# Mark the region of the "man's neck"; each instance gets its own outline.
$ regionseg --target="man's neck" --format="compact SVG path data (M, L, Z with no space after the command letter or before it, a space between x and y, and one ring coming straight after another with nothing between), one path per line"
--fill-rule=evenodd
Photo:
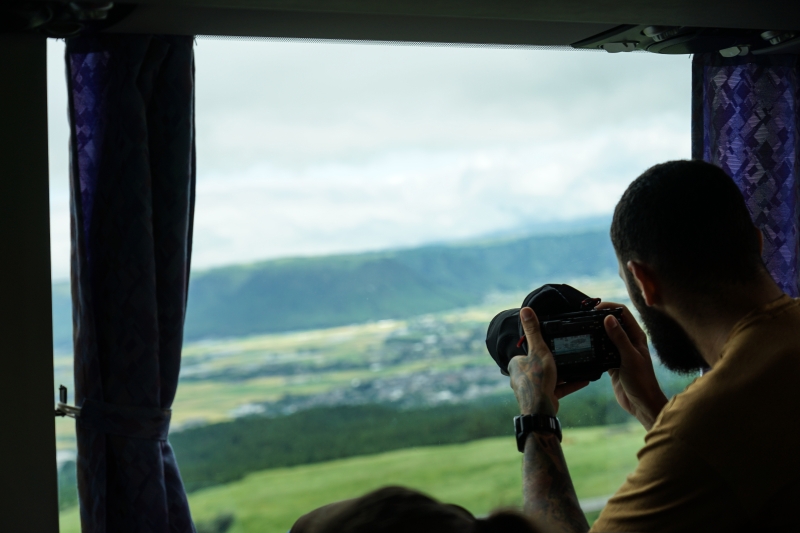
M757 281L742 287L737 287L713 301L707 302L703 305L684 308L670 305L669 313L677 320L697 346L701 354L712 369L719 360L723 348L734 326L748 314L767 305L781 297L783 292L765 271Z

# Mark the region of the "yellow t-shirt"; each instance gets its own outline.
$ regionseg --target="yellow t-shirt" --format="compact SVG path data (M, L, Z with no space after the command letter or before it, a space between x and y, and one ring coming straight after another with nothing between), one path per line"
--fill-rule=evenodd
M781 531L800 531L800 346L800 302L784 296L774 302L745 316L733 329L713 370L698 378L666 405L645 438L645 445L638 454L639 465L608 503L592 528L592 532Z

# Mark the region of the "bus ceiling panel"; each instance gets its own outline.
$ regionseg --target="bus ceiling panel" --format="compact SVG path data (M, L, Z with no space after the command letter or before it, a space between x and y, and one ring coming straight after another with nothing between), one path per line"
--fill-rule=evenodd
M169 6L140 5L124 19L105 31L119 33L169 33L173 34L344 40L357 41L389 41L539 46L558 46L567 47L573 42L607 31L614 27L607 24L597 24L487 19L363 14L256 10Z
M576 48L603 50L610 52L645 51L662 54L688 54L718 52L725 57L750 54L797 53L800 30L775 30L708 28L685 26L641 25L622 25L572 44Z
M649 0L486 0L387 0L378 3L374 0L126 0L144 6L178 9L187 14L196 9L203 8L195 17L213 15L216 8L251 13L258 10L279 11L343 13L366 15L440 17L586 23L615 25L634 24L750 29L800 30L800 3L795 0L676 0L664 0L657 2ZM147 10L145 16L158 16L158 11Z

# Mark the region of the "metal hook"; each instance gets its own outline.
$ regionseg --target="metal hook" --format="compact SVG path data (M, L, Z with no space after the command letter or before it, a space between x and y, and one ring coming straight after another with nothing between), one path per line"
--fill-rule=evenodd
M73 418L78 418L80 415L80 408L75 406L67 405L67 388L60 384L59 391L59 401L55 410L55 417L63 417L67 416Z

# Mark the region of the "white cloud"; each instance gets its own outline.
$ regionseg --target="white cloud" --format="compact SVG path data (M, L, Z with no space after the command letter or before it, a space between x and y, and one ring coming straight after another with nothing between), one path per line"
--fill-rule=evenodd
M609 213L630 180L656 161L684 156L686 137L654 126L651 130L608 130L582 138L553 140L524 147L441 151L398 151L355 163L323 164L290 170L265 164L254 167L235 178L209 175L198 184L195 260L204 265L231 263L230 259L251 260L268 257L363 250L477 236L490 232L527 226L534 231L538 222L573 219Z
M686 57L490 49L199 40L197 47L198 188L193 265L198 268L287 255L329 253L401 246L476 236L503 229L609 213L629 181L656 161L689 156L690 64ZM66 127L57 92L63 93L63 75L54 68L62 87L51 86L51 149L54 276L63 277L68 271L68 218L66 184ZM61 61L59 45L50 45L51 58Z

